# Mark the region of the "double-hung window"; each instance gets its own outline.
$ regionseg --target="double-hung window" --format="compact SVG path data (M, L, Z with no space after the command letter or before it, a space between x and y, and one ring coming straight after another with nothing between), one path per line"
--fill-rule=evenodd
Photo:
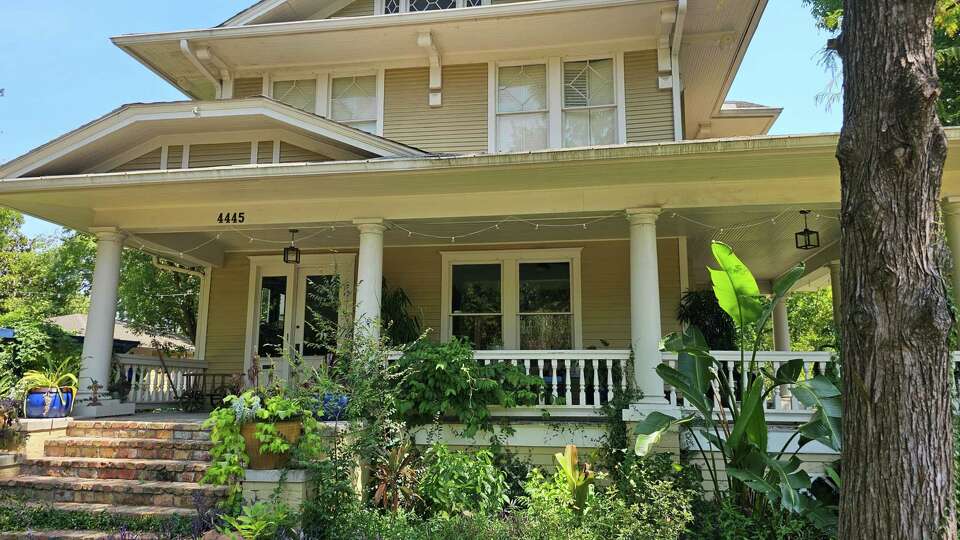
M502 66L498 68L497 79L496 114L496 139L498 152L527 151L545 149L548 145L548 119L549 110L547 90L547 66L543 64L528 64L526 65Z
M579 249L443 252L443 318L440 331L444 340L456 337L469 341L477 350L502 349L556 350L580 347Z
M490 71L491 79L495 77L496 85L491 84L490 152L514 152L613 144L621 142L622 105L618 61L610 57L570 60L554 57L540 63L500 64Z
M562 94L563 108L563 147L570 147L613 144L617 142L617 119L616 94L614 80L614 64L612 59L601 59L569 62L564 62Z
M378 103L376 75L366 75L362 76L333 77L331 81L330 94L330 119L343 123L370 133L375 133L377 129Z
M489 4L489 0L382 0L383 14L392 14L408 12L418 12L480 6Z

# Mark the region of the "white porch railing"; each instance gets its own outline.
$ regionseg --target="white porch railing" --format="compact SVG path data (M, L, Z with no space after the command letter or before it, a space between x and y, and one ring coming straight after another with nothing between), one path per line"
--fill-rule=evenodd
M161 362L157 357L122 354L116 354L113 361L121 371L123 377L131 382L131 388L127 397L128 401L140 404L148 403L153 404L175 403L187 384L187 374L194 374L203 373L206 368L205 362L193 359L169 358L164 359L170 375L169 380L164 373Z
M759 365L769 365L775 371L788 361L800 358L805 362L801 378L811 378L815 375L824 373L832 368L833 354L826 352L758 351L756 359ZM794 420L799 416L809 415L810 411L792 393L789 386L781 386L774 389L767 400L767 419L776 421L780 417L785 420ZM711 351L712 355L716 358L737 395L742 391L742 381L739 368L741 356L739 351ZM687 408L680 395L667 385L665 388L666 396L671 405ZM662 353L663 361L673 367L677 366L677 355L672 353ZM750 362L749 352L746 357L746 363Z

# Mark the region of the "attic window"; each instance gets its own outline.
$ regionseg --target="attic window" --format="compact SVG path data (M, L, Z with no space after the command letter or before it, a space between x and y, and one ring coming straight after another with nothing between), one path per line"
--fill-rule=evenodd
M316 112L316 105L317 83L316 79L306 79L302 80L283 80L274 82L273 89L273 97L277 100L296 108L312 113Z
M382 6L383 14L392 14L412 12L419 12L451 9L456 8L475 7L489 4L491 0L382 0Z

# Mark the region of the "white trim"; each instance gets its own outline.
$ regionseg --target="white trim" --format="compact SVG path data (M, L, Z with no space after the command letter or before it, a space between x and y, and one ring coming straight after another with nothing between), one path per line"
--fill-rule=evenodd
M259 141L254 139L251 143L250 158L250 164L257 165L258 157L258 153Z
M617 115L617 144L624 144L627 142L626 133L626 117L625 94L625 76L624 51L617 51L614 56L614 70L616 95Z
M183 169L189 169L190 149L190 143L186 143L182 145L182 154L180 168Z
M225 27L246 25L260 17L267 14L280 6L285 4L287 0L261 0L260 2L244 10L223 22L220 26Z
M690 277L688 265L687 236L677 236L679 261L680 283L680 290L681 294L688 292L690 287L689 280Z
M261 78L262 80L262 95L266 97L273 98L273 82L271 73L263 73Z
M570 262L572 329L573 349L583 349L582 328L581 266L582 247L567 248L496 250L468 251L441 251L441 320L440 339L447 342L451 337L452 267L456 264L477 263L499 264L501 269L501 311L504 349L519 349L519 338L517 322L519 314L519 264L531 262Z
M377 70L376 77L376 89L377 94L376 98L377 106L377 123L376 134L382 136L384 129L384 103L385 81L385 70L381 68Z
M206 347L210 297L212 280L212 266L205 266L201 280L199 294L196 332L195 347L195 358L199 360L205 359L205 347Z
M563 71L564 59L559 57L551 57L547 59L546 80L546 85L548 112L548 148L563 148Z
M488 112L487 116L488 126L487 141L488 153L492 154L496 152L497 112L496 114L498 86L497 80L498 74L498 67L496 62L488 62L488 75L487 79L488 85Z
M272 159L271 164L280 164L280 151L281 139L274 139L272 147Z
M168 168L169 146L165 144L161 145L160 168L162 170L167 170Z

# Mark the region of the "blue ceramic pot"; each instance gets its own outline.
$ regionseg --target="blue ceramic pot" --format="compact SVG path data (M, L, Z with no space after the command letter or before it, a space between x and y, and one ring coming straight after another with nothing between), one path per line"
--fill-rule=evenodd
M24 409L27 418L60 418L68 416L72 408L73 396L72 390L62 390L58 393L54 388L37 388L29 391L24 402Z
M323 420L327 420L334 421L341 420L345 413L349 402L349 396L327 393L323 395L322 405L323 409Z

